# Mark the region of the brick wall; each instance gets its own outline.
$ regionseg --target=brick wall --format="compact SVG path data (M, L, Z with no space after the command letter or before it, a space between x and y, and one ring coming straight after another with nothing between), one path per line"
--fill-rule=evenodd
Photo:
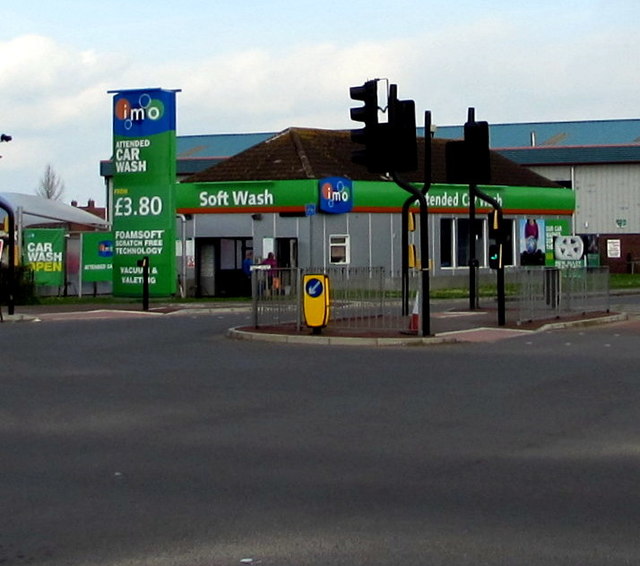
M631 273L632 267L630 260L639 262L633 266L636 273L640 273L640 234L600 234L598 244L601 261L601 265L608 265L611 273ZM620 242L620 258L611 258L607 257L608 244L607 242L612 240Z

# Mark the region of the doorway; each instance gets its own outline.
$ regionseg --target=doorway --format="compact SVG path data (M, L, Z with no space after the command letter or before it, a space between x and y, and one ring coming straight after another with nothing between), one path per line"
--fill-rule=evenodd
M242 270L242 262L248 250L253 252L253 240L249 238L201 238L196 240L196 267L197 275L196 296L201 297L220 297L247 296L251 294L250 284Z

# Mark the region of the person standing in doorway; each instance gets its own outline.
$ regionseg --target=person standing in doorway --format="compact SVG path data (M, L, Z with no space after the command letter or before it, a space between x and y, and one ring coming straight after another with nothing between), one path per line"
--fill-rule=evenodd
M276 275L277 262L275 256L273 252L269 252L266 258L262 262L263 265L269 266L266 274L267 284L267 291L276 291L279 287L280 280Z
M242 270L245 277L245 283L246 287L247 295L251 295L251 268L253 264L253 253L251 250L247 250L244 257L242 264Z

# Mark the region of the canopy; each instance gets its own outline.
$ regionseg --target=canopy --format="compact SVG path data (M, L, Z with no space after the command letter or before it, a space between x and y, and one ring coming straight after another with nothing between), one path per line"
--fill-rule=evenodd
M73 223L86 225L98 228L108 228L109 224L106 220L76 207L64 204L58 201L33 195L11 192L0 192L0 198L13 209L14 215L20 207L23 212L23 226L52 223Z

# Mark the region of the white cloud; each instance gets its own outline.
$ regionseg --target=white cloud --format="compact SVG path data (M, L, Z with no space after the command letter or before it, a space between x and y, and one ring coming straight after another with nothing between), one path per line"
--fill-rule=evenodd
M400 98L415 98L419 124L423 110L432 110L435 124L464 123L469 105L476 107L478 118L496 123L505 122L636 117L640 79L635 64L640 53L635 35L623 35L604 27L597 33L582 35L574 30L570 37L537 35L537 31L497 16L451 27L428 30L406 39L341 41L333 38L308 37L308 41L285 47L257 48L208 54L181 52L159 65L117 50L77 48L41 35L25 35L0 43L0 93L4 109L0 130L14 135L14 142L0 146L2 175L10 174L12 189L32 192L46 164L51 163L66 183L68 198L103 200L102 181L98 175L99 160L109 156L111 139L110 89L151 87L178 88L178 134L275 131L294 125L331 128L351 128L349 87L376 77L386 77L398 84Z

